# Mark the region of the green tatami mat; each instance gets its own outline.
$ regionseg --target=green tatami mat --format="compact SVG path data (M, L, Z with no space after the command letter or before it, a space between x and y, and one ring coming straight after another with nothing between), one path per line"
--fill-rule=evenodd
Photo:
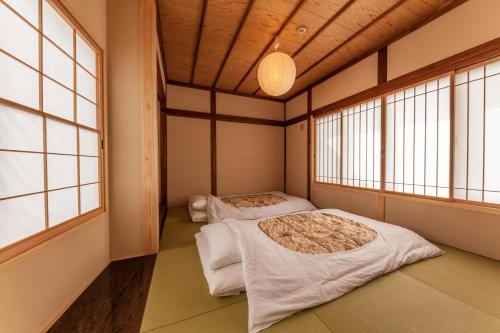
M313 310L333 332L382 333L414 332L423 333L444 332L457 333L482 332L486 333L500 332L500 320L478 309L452 297L419 281L400 272L396 271L385 276L378 278L332 302L319 306Z
M185 321L153 330L147 333L185 333L200 332L213 333L226 332L243 333L247 332L247 307L246 302L241 302ZM309 311L304 311L286 320L278 323L265 330L266 333L300 333L304 332L325 333L331 332L321 321L319 318Z
M336 300L309 310L303 311L268 328L265 332L278 332L297 333L301 332L370 333L395 333L406 332L425 333L500 332L500 262L438 244L446 253L441 256L404 267L397 271L376 279ZM191 222L186 207L169 208L161 246L156 262L141 330L149 333L206 332L210 333L247 332L247 302L245 294L224 298L210 296L195 244L194 235L204 225Z
M190 318L236 302L246 300L244 295L220 298L211 296L204 278L201 265L196 247L191 246L182 248L163 251L158 254L149 292L142 324L141 331L148 330Z
M491 259L476 255L454 248L443 245L437 244L440 248L446 252L444 255L433 259L417 263L401 268L401 272L406 274L466 303L474 306L500 319L500 262Z
M184 207L179 207L169 208L167 214L166 222L164 226L160 243L160 251L170 249L195 245L195 240L194 236L205 223L192 223L187 208L183 206Z

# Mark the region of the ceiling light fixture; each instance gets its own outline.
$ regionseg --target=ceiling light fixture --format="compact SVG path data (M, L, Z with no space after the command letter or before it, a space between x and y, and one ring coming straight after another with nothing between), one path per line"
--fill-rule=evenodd
M296 75L296 68L293 59L288 55L278 51L279 41L278 37L276 37L274 46L275 52L267 55L260 63L258 69L258 81L261 89L267 94L273 96L279 96L284 94L290 90L294 83Z

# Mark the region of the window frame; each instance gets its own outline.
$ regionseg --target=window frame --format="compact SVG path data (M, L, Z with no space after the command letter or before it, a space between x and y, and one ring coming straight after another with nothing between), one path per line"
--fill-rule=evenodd
M419 79L397 87L384 83L378 85L369 93L361 92L357 95L362 97L358 101L355 95L347 97L348 103L342 100L331 104L340 104L340 106L334 106L331 110L325 109L329 106L318 109L318 113L312 112L313 121L311 134L314 140L312 150L313 171L311 188L314 184L325 187L335 187L358 193L364 193L383 197L415 201L462 208L471 210L484 211L500 215L500 204L488 203L454 198L454 173L455 165L454 161L455 145L455 75L479 66L483 66L500 60L499 52L489 56L486 60L474 61L474 57L467 65L459 65L452 69L445 71L438 68L428 72ZM387 101L386 97L400 91L426 83L430 81L437 80L446 76L450 76L450 142L449 163L450 167L449 194L448 198L406 193L386 190L386 137L387 133L386 122ZM366 188L348 185L322 182L317 181L317 153L317 123L319 119L355 106L377 99L381 99L382 112L381 117L381 150L380 155L381 189ZM341 171L343 164L343 150L341 156ZM343 128L341 124L341 138L343 138ZM343 142L340 147L343 149Z
M73 53L72 57L73 69L73 87L71 88L73 101L73 121L45 112L43 108L43 80L47 79L59 85L63 85L43 72L43 40L45 39L66 55L69 55L57 45L48 37L43 34L42 29L43 18L42 13L43 0L37 0L38 6L38 26L35 26L13 8L3 1L1 5L5 6L37 32L38 38L38 60L39 64L37 69L5 51L0 51L4 55L35 71L38 75L39 101L38 110L0 97L0 103L8 107L14 108L21 112L27 112L41 117L43 124L43 150L41 154L44 156L44 174L45 184L47 180L47 170L46 125L47 119L53 120L73 126L77 129L83 129L97 133L98 141L98 169L99 207L51 227L48 224L48 204L47 200L49 191L46 183L42 192L45 196L45 229L39 232L8 245L0 249L0 263L7 261L33 248L46 242L55 237L106 213L106 194L105 153L104 145L105 131L104 100L104 51L65 6L60 0L47 0L48 4L58 13L73 30ZM77 95L87 100L89 99L76 92L76 70L78 66L83 70L92 75L96 81L96 129L79 123L77 117ZM78 35L96 54L96 70L94 75L76 60L76 40ZM78 191L78 206L80 206L80 191ZM80 186L80 177L78 177L76 188ZM12 197L20 197L29 195L34 193L30 193ZM80 156L79 150L77 150L77 162ZM77 135L77 146L78 148L79 135ZM8 149L2 151L14 151Z

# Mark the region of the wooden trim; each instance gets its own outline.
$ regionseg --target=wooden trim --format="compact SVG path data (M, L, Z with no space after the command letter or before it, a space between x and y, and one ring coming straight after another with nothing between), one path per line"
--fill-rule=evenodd
M51 239L84 223L105 213L103 208L96 209L96 210L89 212L46 230L40 232L10 245L4 248L0 251L0 264L31 249Z
M168 84L195 89L211 91L216 91L214 92L220 93L239 96L243 97L260 99L275 102L282 103L286 102L284 100L268 96L254 95L246 93L217 88L212 88L204 86L193 84L186 83L178 81L169 81Z
M384 18L393 11L401 6L401 5L408 0L400 0L386 10L369 23L356 32L343 42L337 46L332 50L323 56L299 74L297 75L296 79L298 79L335 53L337 51L342 48L351 41Z
M167 206L168 200L168 193L167 189L168 183L168 171L167 167L168 165L167 134L168 118L166 113L160 112L160 146L161 172L160 171L161 179L161 193L160 204ZM160 234L163 230L159 230Z
M209 113L200 112L183 110L178 109L166 108L162 108L162 112L169 116L173 116L190 118L207 119L207 120L211 119L211 114Z
M279 120L273 120L256 118L236 116L232 115L218 114L215 117L217 121L221 121L232 122L243 123L259 125L263 125L280 127L284 127L284 122Z
M312 104L312 89L308 89L307 94L307 199L311 201L311 126Z
M454 161L455 154L455 88L456 90L455 83L455 73L450 74L450 150L449 154L450 162L449 188L449 198L454 198L454 188L455 160Z
M385 46L378 51L378 60L377 77L378 85L387 81L387 70L388 66L387 55L388 55L387 50L387 46Z
M140 4L141 50L141 62L143 65L141 75L141 120L140 124L141 128L141 170L142 186L141 190L142 204L142 217L144 241L144 253L149 254L157 253L159 245L159 241L158 236L159 232L158 189L158 141L157 137L158 133L157 104L157 85L155 81L157 77L155 71L157 67L157 57L155 41L156 25L156 16L155 0L142 0Z
M237 91L240 86L245 80L252 70L257 64L267 51L273 44L276 37L278 37L286 26L297 12L301 8L305 1L306 0L299 0L292 11L287 17L278 30L273 36L269 42L261 52L249 68L233 90L233 91ZM259 86L251 95L255 95L260 89Z
M379 96L395 90L399 90L404 87L430 79L474 64L480 62L496 57L500 54L500 37L488 42L444 59L378 85L343 99L322 107L313 111L313 115L316 116L338 109L343 108L356 103Z
M71 298L60 307L55 314L46 325L44 329L40 332L49 332L51 329L66 312L78 299L92 284L99 276L109 265L112 262L108 259L102 263L99 267L85 282L71 297Z
M236 42L243 27L254 4L254 0L250 0L247 5L246 9L240 21L237 29L235 33L234 34L229 47L226 52L222 62L217 73L216 77L213 82L212 87L213 88L215 88L222 72L233 49Z
M216 106L217 108L216 99L216 93L213 91L211 91L210 96L210 134L211 156L211 195L217 195L217 125L216 121L217 113Z
M191 70L190 79L190 83L192 84L194 80L199 50L203 28L206 12L208 0L203 0L202 9L197 34L195 48L193 54L193 60Z
M262 125L284 127L285 125L285 121L247 117L238 116L222 114L218 114L212 115L212 113L208 113L167 108L162 108L162 112L166 113L168 116L172 116L192 118L205 119L210 120L213 116L216 121L221 121ZM216 95L212 91L211 95Z
M306 121L309 116L309 114L307 113L302 115L301 115L291 119L285 121L285 126L288 126L304 121L305 119Z
M384 95L381 99L381 139L381 149L379 157L380 159L380 189L382 192L385 191L385 174L386 170L385 166L386 162L385 150L386 146L386 100ZM381 83L387 82L387 45L378 51L378 59L377 76L378 84L383 84ZM377 219L381 221L385 221L385 197L377 197Z
M365 59L373 54L382 48L387 46L401 39L443 15L457 7L466 2L468 0L458 0L447 4L426 19L415 26L409 28L403 31L386 42L382 45L380 45L366 52L355 58L343 65L333 70L329 73L325 75L317 80L313 82L308 86L298 91L284 100L288 101L292 99L305 92L309 87L313 88L318 85L334 76L348 68Z
M284 164L283 168L284 186L284 192L287 193L287 129L286 124L283 129L284 133ZM287 110L286 103L283 103L283 123L287 124L286 123L286 112Z

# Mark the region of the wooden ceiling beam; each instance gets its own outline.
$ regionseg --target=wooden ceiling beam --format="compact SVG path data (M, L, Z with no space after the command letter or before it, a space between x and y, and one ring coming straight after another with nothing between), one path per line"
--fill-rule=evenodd
M283 30L297 12L302 6L304 4L305 0L300 0L296 5L292 12L291 12L282 24L278 30L273 36L269 42L266 46L261 52L253 63L248 69L244 75L233 90L233 91L237 91L241 85L246 79L253 69L258 63L259 61L264 55L267 51L272 45L276 37L280 35Z
M369 23L362 28L356 32L343 42L332 50L319 59L308 67L298 75L296 77L297 80L322 62L328 58L355 38L357 37L384 18L408 0L400 0L386 10Z
M201 44L201 39L206 12L208 0L203 0L202 8L197 35L197 39L195 49L194 48L193 60L190 77L190 83L192 84L193 82L196 68L199 50L200 42Z
M215 79L212 85L212 88L215 88L217 84L221 74L232 51L241 31L244 25L253 6L254 2L254 0L250 0L247 5L247 7L244 13L236 31L232 39L229 47L220 66Z

